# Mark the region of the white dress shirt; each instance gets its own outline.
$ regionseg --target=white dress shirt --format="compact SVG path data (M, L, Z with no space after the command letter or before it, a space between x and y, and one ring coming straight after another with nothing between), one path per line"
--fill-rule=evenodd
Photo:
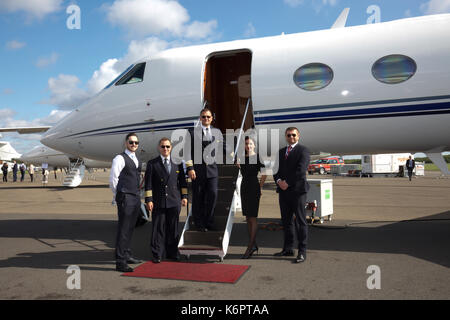
M115 198L116 194L116 190L119 178L121 172L125 166L125 160L123 156L122 155L118 155L113 159L109 180L109 185L111 190L112 190L114 198ZM134 152L132 152L127 149L126 148L125 152L134 162L137 168L139 164L136 156Z
M208 141L211 141L212 140L212 136L211 127L206 127L201 124L201 125L203 132L203 133L205 137L204 139ZM206 130L207 129L209 130Z

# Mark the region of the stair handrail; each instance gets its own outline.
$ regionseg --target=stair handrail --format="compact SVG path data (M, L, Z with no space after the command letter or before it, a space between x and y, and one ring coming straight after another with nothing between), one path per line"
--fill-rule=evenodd
M240 141L242 135L243 129L246 119L251 98L248 98L244 115L239 132L239 134L235 150L233 156L233 164L236 159L237 153L239 147Z

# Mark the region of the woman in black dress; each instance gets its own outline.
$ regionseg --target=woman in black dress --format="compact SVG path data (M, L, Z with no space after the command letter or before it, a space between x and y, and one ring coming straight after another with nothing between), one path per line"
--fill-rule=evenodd
M242 179L240 191L241 195L242 207L243 214L246 218L249 236L249 242L248 247L245 253L242 257L243 259L247 259L251 257L253 253L258 251L258 247L256 243L256 235L258 226L257 221L260 197L261 197L261 188L266 180L266 175L261 175L261 181L258 181L258 174L264 165L259 161L258 155L255 151L255 142L252 138L248 137L245 140L245 151L246 153L244 161L238 165L241 171Z

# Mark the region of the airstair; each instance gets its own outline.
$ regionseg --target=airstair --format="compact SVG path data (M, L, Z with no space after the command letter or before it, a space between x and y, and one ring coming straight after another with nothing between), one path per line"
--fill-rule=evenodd
M71 188L78 187L82 182L84 177L85 171L85 167L83 159L70 159L69 170L69 172L65 177L63 181L63 186L69 187Z
M190 208L188 214L180 239L178 246L180 254L184 255L189 259L190 255L197 255L218 256L221 262L227 253L229 243L233 224L236 211L240 209L240 202L241 204L239 189L241 177L237 166L233 164L218 164L219 175L218 180L218 195L214 213L214 224L213 229L206 232L195 230L192 212L192 208ZM243 131L243 127L247 114L250 103L250 99L248 99L244 115L242 121L235 149L230 163L234 163L237 153Z

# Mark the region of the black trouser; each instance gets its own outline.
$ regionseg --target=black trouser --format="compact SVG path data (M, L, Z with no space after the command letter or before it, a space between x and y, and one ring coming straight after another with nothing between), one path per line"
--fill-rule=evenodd
M30 174L31 182L35 181L34 180L34 174Z
M413 171L413 169L408 169L408 175L410 182L412 177Z
M7 182L7 171L6 174L4 171L3 174L3 182Z
M212 228L214 221L214 211L217 199L218 181L217 176L212 178L198 179L193 180L192 185L193 192L192 201L192 211L194 222L197 227L201 227Z
M24 178L25 172L22 173L21 171L21 180L19 181L23 182L24 180Z
M175 258L179 256L178 249L178 226L180 210L180 207L173 207L171 208L157 208L152 211L152 229L151 248L153 257L161 258L165 257L170 258Z
M13 170L13 182L16 182L17 180L17 172L14 172Z
M116 199L118 211L118 226L116 238L116 244L115 257L117 263L126 263L126 260L131 257L131 241L136 222L141 210L141 201L139 195L129 194L125 194L120 192L116 194Z
M308 234L308 226L306 220L305 201L306 203L306 193L300 194L289 191L281 191L279 194L279 202L283 227L284 239L283 250L293 250L294 244L294 227L297 234L299 254L306 254L306 250ZM294 222L294 214L296 218Z

